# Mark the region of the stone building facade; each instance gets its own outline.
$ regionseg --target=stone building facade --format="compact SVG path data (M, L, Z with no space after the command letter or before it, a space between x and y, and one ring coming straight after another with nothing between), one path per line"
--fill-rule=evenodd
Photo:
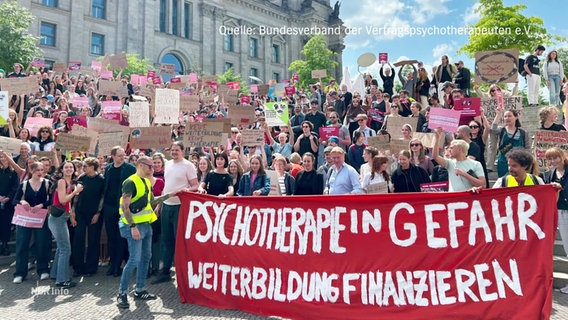
M300 51L309 38L296 28L325 28L329 48L338 54L339 65L335 71L335 78L340 77L344 35L342 22L339 18L339 4L332 8L327 0L100 0L18 0L21 5L30 9L36 18L30 28L31 33L41 37L40 45L47 63L57 62L78 61L88 64L102 55L122 52L137 53L157 65L161 63L175 63L177 73L184 74L201 70L206 74L219 74L231 67L245 78L255 76L266 81L270 79L289 79L290 73L287 68L292 61L301 58ZM329 30L342 30L337 34L330 34Z

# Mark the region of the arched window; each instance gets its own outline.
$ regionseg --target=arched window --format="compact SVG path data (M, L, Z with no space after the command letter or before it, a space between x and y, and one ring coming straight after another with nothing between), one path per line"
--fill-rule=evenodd
M171 53L167 53L169 54L164 55L162 59L161 58L161 63L168 64L173 64L174 66L175 74L178 75L184 74L183 64L182 63L180 59L175 55ZM162 78L164 82L168 82L173 77L169 74L162 74Z

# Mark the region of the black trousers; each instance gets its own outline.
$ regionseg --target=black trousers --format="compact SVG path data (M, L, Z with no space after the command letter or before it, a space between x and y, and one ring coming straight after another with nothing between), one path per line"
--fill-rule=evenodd
M88 273L93 274L97 272L100 252L100 241L103 222L103 217L99 216L97 223L91 224L92 217L77 212L76 216L77 224L74 233L74 238L72 244L72 264L75 271L83 274Z
M9 242L9 241L11 237L11 222L14 212L14 207L10 205L6 204L4 208L0 210L0 242L5 243Z
M119 229L118 222L120 217L119 215L118 208L106 207L103 210L104 220L108 241L108 247L110 262L110 267L113 271L118 272L123 261L127 259L127 252L126 254L127 246L126 239L121 237Z

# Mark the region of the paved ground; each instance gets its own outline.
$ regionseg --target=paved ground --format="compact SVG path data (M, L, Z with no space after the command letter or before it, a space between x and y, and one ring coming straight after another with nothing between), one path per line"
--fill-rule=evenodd
M28 279L21 284L12 284L12 277L13 269L3 265L0 270L0 319L79 319L83 320L96 319L221 319L269 319L233 310L217 310L199 306L180 303L174 283L155 285L148 285L148 289L159 296L158 300L146 302L138 302L129 297L130 309L120 311L115 304L115 299L119 278L110 277L103 275L107 268L101 268L101 274L88 278L74 278L80 285L67 291L52 292L53 281L49 280L36 282L37 276L33 269L28 276ZM560 320L568 320L568 296L555 291L553 295L553 314L551 319Z

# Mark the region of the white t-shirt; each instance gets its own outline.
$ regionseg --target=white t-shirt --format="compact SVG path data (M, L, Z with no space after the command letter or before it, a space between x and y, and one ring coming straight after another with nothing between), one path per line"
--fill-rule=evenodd
M461 161L446 158L446 166L445 166L448 171L449 185L449 191L466 191L472 188L473 186L465 177L456 175L455 170L457 167L465 172L472 170L474 174L478 177L484 177L483 169L480 162L467 158Z
M175 191L178 191L185 188L190 187L190 181L197 178L197 174L195 166L189 161L185 159L176 163L174 160L168 160L165 164L164 175L165 185L163 190L162 195ZM172 205L177 205L181 204L180 198L176 196L168 199L164 201L165 204Z
M366 174L370 174L371 172L371 167L369 163L368 162L361 165L360 170L360 181L363 182L363 180Z

